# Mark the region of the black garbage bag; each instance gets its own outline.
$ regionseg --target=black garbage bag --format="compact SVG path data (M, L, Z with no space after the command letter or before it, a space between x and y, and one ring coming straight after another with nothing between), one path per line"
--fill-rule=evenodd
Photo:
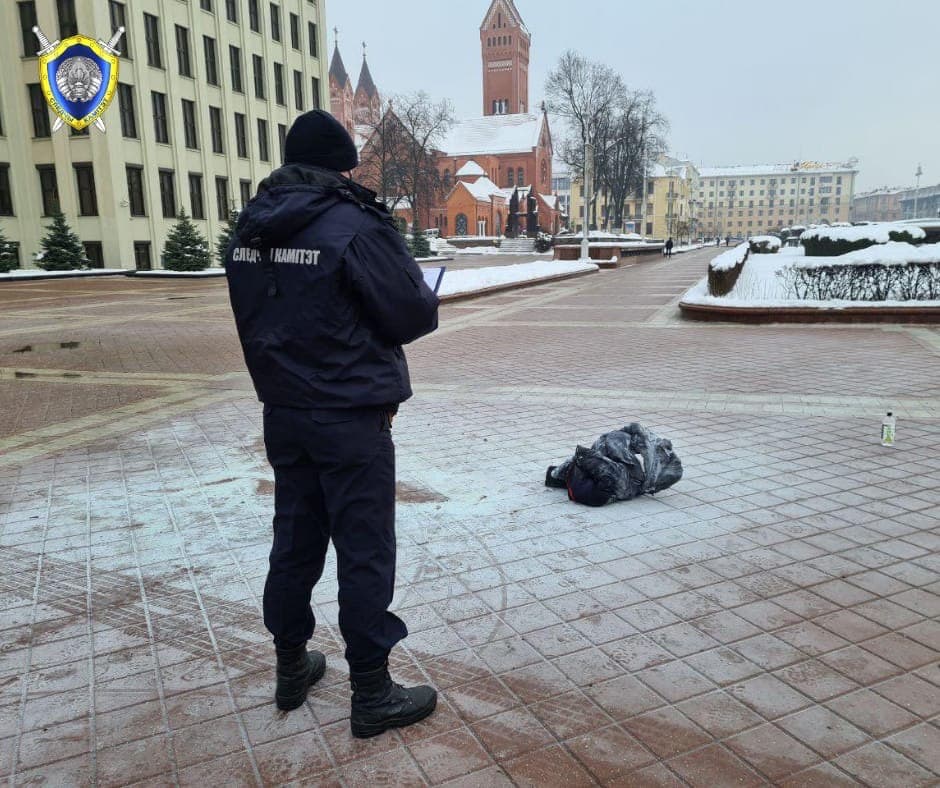
M654 494L671 486L681 479L683 472L681 462L668 439L664 439L637 423L632 423L619 430L601 435L590 449L579 445L573 457L559 465L549 467L545 479L546 486L567 489L570 500L592 506L601 506L614 501L630 500L643 494Z

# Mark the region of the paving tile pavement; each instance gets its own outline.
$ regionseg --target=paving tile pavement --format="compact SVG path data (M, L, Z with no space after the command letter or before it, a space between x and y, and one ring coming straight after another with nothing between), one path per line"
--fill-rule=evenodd
M320 625L313 645L327 654L328 671L303 708L284 716L272 707L272 653L260 617L273 495L260 437L260 412L243 371L221 283L43 282L0 288L0 403L13 403L0 420L0 771L11 784L127 784L338 785L932 785L940 780L940 477L937 331L912 327L745 327L686 323L676 315L676 298L702 274L708 253L693 254L446 307L440 332L410 350L417 395L395 422L399 457L399 580L395 606L413 633L392 657L400 680L433 682L441 691L440 711L422 724L363 742L351 739L332 557L313 599ZM605 430L638 420L671 438L686 467L683 482L659 496L593 510L576 507L541 485L545 467ZM881 410L900 411L898 449L878 444Z

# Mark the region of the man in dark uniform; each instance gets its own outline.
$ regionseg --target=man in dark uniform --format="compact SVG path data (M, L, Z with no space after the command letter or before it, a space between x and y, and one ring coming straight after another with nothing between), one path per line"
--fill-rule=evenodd
M225 260L230 296L246 363L264 410L264 442L275 477L274 538L264 596L264 623L273 636L277 658L276 705L286 711L300 706L325 669L325 655L305 648L316 624L310 604L312 589L321 576L330 540L336 549L339 589L339 628L345 640L352 689L351 728L357 738L420 721L434 710L437 693L430 687L403 688L390 680L387 659L392 647L408 634L404 622L387 610L393 598L396 548L394 527L395 471L391 424L399 404L412 395L403 346L436 329L438 301L403 242L386 207L376 202L374 194L341 174L358 166L357 150L346 130L328 113L318 110L299 116L286 137L285 164L266 179L240 217Z

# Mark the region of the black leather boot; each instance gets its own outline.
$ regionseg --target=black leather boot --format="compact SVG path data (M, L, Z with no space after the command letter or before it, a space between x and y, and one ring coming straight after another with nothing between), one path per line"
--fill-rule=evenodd
M315 651L307 652L306 643L291 649L276 649L277 659L277 684L275 698L277 706L280 710L289 711L297 708L304 703L309 688L324 675L326 664L325 656L321 652Z
M411 725L429 716L436 707L437 691L428 686L405 688L390 679L387 663L380 668L366 672L351 672L350 681L353 692L351 706L351 729L354 737L365 738L375 736L389 729Z

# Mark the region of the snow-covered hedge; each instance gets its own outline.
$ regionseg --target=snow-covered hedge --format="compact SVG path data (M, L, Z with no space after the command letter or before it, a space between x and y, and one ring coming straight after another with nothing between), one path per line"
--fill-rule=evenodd
M816 227L804 231L800 237L809 257L830 257L839 256L881 244L886 244L892 241L898 242L913 243L924 240L926 234L920 227L893 223L880 223L859 226L839 227Z
M842 256L837 260L802 259L782 271L788 293L799 299L866 301L929 301L940 300L940 244L916 246L905 243L890 242Z
M713 296L720 296L727 295L733 288L743 268L749 254L750 249L748 243L742 243L726 251L713 259L709 265L708 278L709 294Z
M756 236L749 239L749 243L750 253L755 254L772 254L778 252L782 244L780 238L773 236Z

